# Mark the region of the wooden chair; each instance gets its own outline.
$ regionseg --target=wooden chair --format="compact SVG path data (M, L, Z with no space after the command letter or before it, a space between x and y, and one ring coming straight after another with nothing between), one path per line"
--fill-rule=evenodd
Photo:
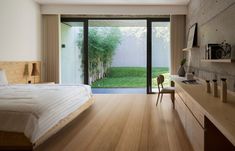
M175 99L175 95L174 97L175 93L175 88L171 86L172 87L168 87L164 88L163 85L164 81L164 77L163 75L159 75L157 78L158 94L156 103L156 107L159 101L159 97L160 98L160 102L162 102L163 93L164 94L171 94L171 98L173 105L173 109L175 106L175 101L174 103Z

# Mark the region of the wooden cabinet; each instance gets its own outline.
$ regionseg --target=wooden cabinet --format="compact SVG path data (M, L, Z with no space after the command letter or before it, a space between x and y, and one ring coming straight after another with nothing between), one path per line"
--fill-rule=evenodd
M193 114L195 118L198 122L200 125L200 126L204 128L204 115L205 115L203 111L199 105L190 98L188 99L191 103L190 104L191 106L189 108L192 113Z
M181 122L184 128L185 128L186 118L185 113L186 107L182 101L182 99L177 95L179 94L175 94L175 108L177 111Z
M183 126L188 137L195 151L219 151L223 150L230 151L235 151L235 122L234 118L235 112L235 93L231 92L228 93L228 102L226 103L221 102L220 98L219 98L205 92L205 86L204 81L198 81L198 84L195 85L191 84L186 84L181 81L186 79L176 76L172 76L175 83L175 103L175 107L178 113Z
M180 119L188 137L195 151L203 151L204 149L204 123L203 119L204 117L203 113L198 105L194 103L192 99L184 93L182 89L176 87L175 102L176 109L178 113Z
M185 110L186 120L186 129L185 127L186 133L195 151L203 151L204 149L204 128L201 127L201 126L193 115L189 110Z

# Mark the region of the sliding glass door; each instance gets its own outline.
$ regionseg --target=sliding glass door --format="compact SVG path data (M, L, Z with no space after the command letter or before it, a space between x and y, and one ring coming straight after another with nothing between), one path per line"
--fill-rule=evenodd
M157 76L161 74L165 76L164 86L169 86L170 84L170 20L168 19L152 19L148 21L148 72L148 86L147 93L154 93L158 91L157 88Z
M60 83L63 84L81 84L85 83L85 73L84 75L85 67L85 57L84 48L85 48L84 37L85 33L84 28L84 24L86 24L82 21L70 21L62 20L61 25L61 56L61 68Z
M99 91L109 91L106 89L112 89L112 92L120 92L119 88L120 89L124 89L127 91L131 89L140 92L145 93L146 85L146 31L146 20L138 19L90 19L89 21L88 48L89 75L89 82L95 90L99 89Z
M170 22L169 18L149 19L121 19L114 18L112 19L89 19L67 18L62 18L61 25L61 84L78 84L82 83L91 85L94 88L128 88L146 90L147 93L154 93L157 91L156 87L157 85L156 78L159 74L163 74L165 77L165 86L169 85L170 50Z

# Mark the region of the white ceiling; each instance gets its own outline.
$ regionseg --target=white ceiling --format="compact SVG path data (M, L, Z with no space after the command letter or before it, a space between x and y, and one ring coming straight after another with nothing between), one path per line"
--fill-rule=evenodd
M41 4L75 4L92 5L187 5L190 0L34 0L37 2Z

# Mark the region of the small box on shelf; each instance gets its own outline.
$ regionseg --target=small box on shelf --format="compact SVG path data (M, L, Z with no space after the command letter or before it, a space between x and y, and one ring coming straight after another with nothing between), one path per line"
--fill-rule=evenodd
M200 60L203 62L209 62L226 63L230 63L234 62L234 59L232 59L233 57L232 52L232 48L230 44L226 43L226 41L224 41L220 44L216 43L211 43L206 45L205 52L205 59Z

